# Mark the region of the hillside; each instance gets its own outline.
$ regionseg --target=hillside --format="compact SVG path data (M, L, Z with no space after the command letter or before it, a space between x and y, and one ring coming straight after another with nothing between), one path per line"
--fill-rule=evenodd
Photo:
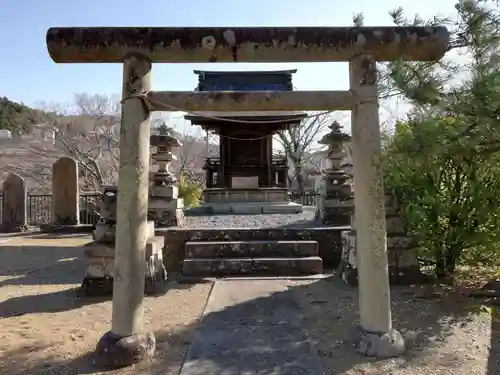
M104 174L109 168L111 176L105 176L112 181L116 176L116 162L117 140L110 129L97 137L91 133L85 136L81 136L85 123L79 118L66 115L60 124L66 126L65 132L54 136L54 124L35 121L46 117L42 112L11 101L5 98L1 98L0 111L0 129L6 129L11 131L13 135L12 140L0 140L0 181L4 181L9 173L17 173L26 179L29 192L50 192L52 165L58 158L65 156L74 156L87 153L95 156L97 148L100 156L96 157ZM204 140L190 137L184 137L178 133L174 135L183 143L183 147L172 150L178 160L172 163L171 171L176 171L180 166L200 175L207 153L207 148ZM69 124L75 124L79 125L72 133L68 133ZM212 156L216 153L217 149L214 145L210 145L209 152ZM82 190L93 189L84 183L82 178ZM84 157L76 157L80 162L85 163ZM68 145L74 145L73 150L68 150ZM79 172L84 172L82 167Z
M11 133L19 135L29 133L33 125L37 122L40 112L24 105L11 101L5 97L0 97L0 129L5 129L11 131Z

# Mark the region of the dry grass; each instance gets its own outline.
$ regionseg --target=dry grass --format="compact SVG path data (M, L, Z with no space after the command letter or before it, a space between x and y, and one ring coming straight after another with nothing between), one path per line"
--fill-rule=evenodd
M88 353L92 351L100 336L110 328L111 304L110 300L79 298L76 291L83 277L85 266L80 246L89 241L89 237L69 237L63 240L41 235L37 237L19 237L2 244L0 250L0 375L27 374L100 374ZM158 348L155 360L108 374L177 374L180 368L194 329L197 325L211 288L211 284L177 284L170 287L166 294L146 298L146 329L155 332Z

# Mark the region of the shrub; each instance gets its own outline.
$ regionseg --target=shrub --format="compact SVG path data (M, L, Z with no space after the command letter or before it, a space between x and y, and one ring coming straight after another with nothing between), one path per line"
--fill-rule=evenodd
M182 174L180 178L178 186L179 192L179 197L184 199L184 207L188 209L191 208L196 207L199 205L201 198L203 189L201 184L199 182L195 181L185 174Z

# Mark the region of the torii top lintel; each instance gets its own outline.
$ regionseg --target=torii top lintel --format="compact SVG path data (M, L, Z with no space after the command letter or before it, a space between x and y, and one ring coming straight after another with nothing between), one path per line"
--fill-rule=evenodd
M444 27L275 27L192 27L188 28L170 27L57 27L48 29L46 37L48 52L55 63L120 63L129 53L143 54L154 63L234 62L345 62L362 53L373 56L377 61L390 61L402 58L418 61L430 61L439 60L446 52L449 41L449 31Z

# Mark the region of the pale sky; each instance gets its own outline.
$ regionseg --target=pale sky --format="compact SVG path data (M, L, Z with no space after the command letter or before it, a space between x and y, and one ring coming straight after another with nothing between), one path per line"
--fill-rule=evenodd
M438 14L453 14L455 0L353 0L349 1L329 0L212 0L195 0L172 1L164 0L88 0L84 1L42 0L0 0L0 95L15 101L21 101L28 105L34 105L38 102L70 102L74 93L118 94L121 89L121 64L56 64L49 58L45 43L46 29L56 26L351 26L353 13L364 12L366 26L391 25L389 10L402 6L409 17L418 13L424 18ZM193 69L205 70L298 69L294 77L294 86L300 90L313 90L348 89L347 63L239 64L156 64L153 69L153 90L193 90L197 83L197 76L193 74Z

